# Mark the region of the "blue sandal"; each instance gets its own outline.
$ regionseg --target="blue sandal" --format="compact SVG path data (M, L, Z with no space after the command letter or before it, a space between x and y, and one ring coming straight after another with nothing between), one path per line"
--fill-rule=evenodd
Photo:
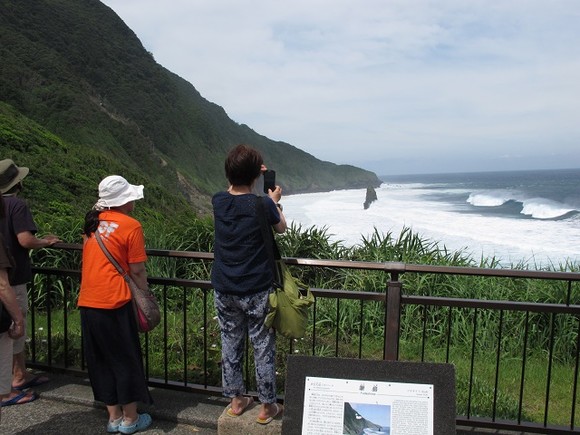
M137 420L132 424L127 426L121 423L118 427L118 432L125 434L132 434L146 429L152 424L152 419L150 415L146 413L138 414Z
M2 400L0 404L0 407L23 404L29 403L35 400L38 396L34 393L25 392L21 392L15 396L10 399Z
M123 420L123 418L122 416L117 419L113 421L109 421L107 425L107 432L110 433L118 433L119 431L119 427L121 424Z

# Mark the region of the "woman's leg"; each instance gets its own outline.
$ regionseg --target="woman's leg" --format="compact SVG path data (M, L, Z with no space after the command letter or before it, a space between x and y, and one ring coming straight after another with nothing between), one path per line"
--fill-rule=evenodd
M274 407L266 405L273 405L277 401L276 392L275 345L276 337L275 332L264 325L265 318L269 311L269 304L268 300L269 292L268 291L255 294L250 297L247 302L248 329L249 337L253 347L255 361L257 386L259 399L262 404L262 408L269 412Z
M239 297L215 292L215 304L218 316L218 320L220 325L222 345L222 373L223 395L232 398L240 398L245 392L245 388L243 378L242 363L244 352L246 329L247 329L245 317L243 312L239 306Z
M120 405L106 405L107 410L109 414L109 421L112 422L116 421L123 417L123 410Z
M137 420L138 416L137 409L137 402L131 402L133 403L126 404L122 406L123 420L123 421L125 425L129 425L133 423Z

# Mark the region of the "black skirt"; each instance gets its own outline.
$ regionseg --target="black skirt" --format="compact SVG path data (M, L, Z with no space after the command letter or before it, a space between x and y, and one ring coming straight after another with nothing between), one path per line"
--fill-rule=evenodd
M153 403L147 384L144 369L140 342L133 310L130 302L119 308L115 309L103 309L80 307L84 352L91 384L95 400L102 402L108 405L124 405L135 402L141 402L147 404Z

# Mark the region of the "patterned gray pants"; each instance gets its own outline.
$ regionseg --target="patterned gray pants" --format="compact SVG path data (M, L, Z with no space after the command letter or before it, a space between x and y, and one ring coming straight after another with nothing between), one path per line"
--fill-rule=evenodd
M256 371L257 392L261 403L276 403L275 340L275 333L264 326L264 321L269 309L268 296L270 291L264 291L252 295L240 296L225 294L215 291L215 304L221 329L222 351L222 373L223 395L230 398L241 395L246 392L243 379L243 361L246 335L247 333L253 348Z

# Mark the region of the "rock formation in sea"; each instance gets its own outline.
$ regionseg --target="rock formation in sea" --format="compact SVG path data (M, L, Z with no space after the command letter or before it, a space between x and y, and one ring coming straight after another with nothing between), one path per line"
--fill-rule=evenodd
M354 435L358 435L364 433L378 433L385 434L390 429L383 430L381 426L370 421L365 418L352 408L351 404L345 401L344 406L343 434Z
M368 188L367 186L366 196L364 204L364 208L365 210L369 208L371 203L377 200L377 195L375 190L373 187L369 186Z

